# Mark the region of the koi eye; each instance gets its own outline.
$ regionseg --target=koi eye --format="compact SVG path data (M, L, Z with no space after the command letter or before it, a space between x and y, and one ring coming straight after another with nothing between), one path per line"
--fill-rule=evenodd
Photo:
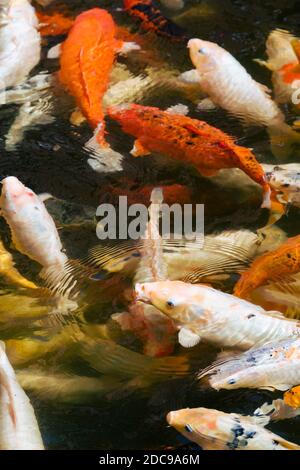
M173 302L170 300L169 299L166 303L169 308L174 308L175 306L174 302Z
M206 54L206 49L205 48L201 48L197 51L201 54L205 54L204 55Z

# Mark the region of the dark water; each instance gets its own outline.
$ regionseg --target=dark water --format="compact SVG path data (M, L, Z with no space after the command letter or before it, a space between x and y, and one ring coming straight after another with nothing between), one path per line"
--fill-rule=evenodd
M72 100L56 85L53 90L54 122L28 130L22 142L11 152L5 151L5 137L18 111L18 105L3 106L0 111L0 172L1 176L14 175L37 193L49 192L58 199L47 204L60 229L60 236L70 258L85 256L89 248L97 243L94 213L100 201L111 200L112 188L126 191L146 184L157 185L172 183L187 184L197 192L197 202L205 202L205 221L207 233L217 230L242 227L256 229L264 225L267 215L259 209L259 204L241 203L235 191L224 190L187 168L168 163L162 164L154 158L133 159L129 153L132 147L132 139L122 133L113 122L107 121L108 139L113 148L125 154L124 173L105 175L96 173L86 164L87 154L82 148L91 135L89 127L85 124L77 128L69 124L69 117L74 108ZM121 385L104 396L90 398L84 403L65 404L62 398L51 399L51 393L29 393L34 405L46 447L50 449L152 449L181 446L186 442L173 430L166 426L165 416L168 411L184 407L204 406L229 411L250 413L265 401L276 397L269 392L245 391L212 393L198 390L192 374L213 359L215 352L199 345L193 352L188 353L177 346L176 354L185 354L190 360L190 370L186 377L165 380L142 387L128 384L129 378L117 371L108 374L120 378ZM256 80L271 86L269 72L253 62L253 58L264 57L265 39L273 28L284 28L299 36L299 1L269 1L215 0L206 2L186 0L184 10L175 13L161 8L169 17L178 16L177 21L190 35L217 42L231 52L243 64ZM190 115L202 119L237 137L242 145L252 147L260 162L277 163L270 150L267 133L261 129L242 127L239 122L221 110L201 112L181 93L171 88L158 87L145 92L139 102L164 108L180 102L189 106ZM22 317L20 311L30 295L6 285L4 280L1 284L1 313L7 320L0 321L0 337L4 339L30 340L42 346L57 336L66 326L59 322ZM83 288L81 305L71 318L65 319L67 327L81 330L85 325L95 328L106 323L112 313L124 310L127 306L115 293L131 285L128 281L113 279L110 284L90 283ZM50 374L55 370L65 374L103 378L73 346L62 344L35 357L30 354L26 360L22 342L11 346L12 361L18 370L34 365ZM133 32L140 33L132 20L119 10L122 2L72 1L62 3L54 2L47 11L66 9L74 15L90 7L99 6L109 9L118 24L130 27ZM175 68L182 72L191 68L186 48L147 34L151 47L159 51L166 67ZM6 246L12 252L18 268L25 276L39 283L39 266L18 253L11 244L7 227L1 219L1 236ZM300 420L294 420L272 425L272 429L292 441L300 443ZM298 209L291 209L278 225L290 236L298 234L300 229ZM136 74L142 73L146 66L140 53L118 59ZM118 342L130 349L141 352L141 344L131 335L118 335ZM47 70L56 74L58 62L46 60L46 52L49 46L45 44L42 61L36 71ZM286 109L288 120L292 121L296 118ZM9 303L7 295L14 296L15 303ZM38 316L41 306L35 306ZM50 46L57 42L52 38Z

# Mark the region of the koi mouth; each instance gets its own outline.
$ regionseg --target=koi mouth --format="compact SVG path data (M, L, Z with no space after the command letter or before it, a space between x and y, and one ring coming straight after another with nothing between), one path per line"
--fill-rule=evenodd
M147 304L149 304L151 303L149 297L145 295L145 289L142 285L138 283L135 287L135 300L137 301L141 301Z

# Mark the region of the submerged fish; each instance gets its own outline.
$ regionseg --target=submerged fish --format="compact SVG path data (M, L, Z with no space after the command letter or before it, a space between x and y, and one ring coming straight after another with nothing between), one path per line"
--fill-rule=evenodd
M249 269L242 274L234 289L234 295L243 298L248 298L250 293L255 289L270 282L287 283L291 280L292 275L300 271L300 235L288 239L279 247L275 250L267 253L257 258L252 264Z
M188 240L162 239L163 249L162 257L167 269L167 280L185 280L194 283L209 278L212 283L214 279L227 278L229 274L237 272L249 265L254 256L266 245L265 241L261 244L257 235L247 230L239 230L235 231L225 231L218 234L205 235L200 241L194 240ZM103 270L110 274L121 272L125 276L131 277L137 270L143 247L141 242L134 243L118 243L118 245L99 245L90 250L89 258L85 263L95 270Z
M300 327L299 322L287 319L279 312L268 312L257 306L228 294L204 285L197 285L189 284L179 281L163 281L158 282L139 284L135 287L137 299L152 304L173 320L179 331L178 338L180 344L185 347L191 347L197 344L201 339L221 347L228 347L242 349L248 349L254 346L259 346L269 341L279 341L300 334Z
M45 297L44 301L39 297L36 298L27 294L27 292L22 293L16 292L1 295L0 312L0 320L1 328L9 328L13 325L21 323L26 323L31 322L37 319L40 319L47 316L49 312L49 305L48 298Z
M167 419L168 423L188 439L198 444L205 450L300 450L300 446L286 440L264 428L269 423L270 418L266 416L245 416L235 413L225 413L218 410L202 408L186 409L168 412Z
M285 391L300 383L300 337L276 342L275 341L259 348L253 348L246 352L222 358L211 365L199 373L198 379L208 381L209 385L216 390L225 389L231 390L242 388L254 388Z
M82 340L83 336L82 334L80 335L73 325L62 327L58 320L56 327L60 328L59 334L55 332L48 335L42 331L38 337L26 337L23 339L7 339L6 344L7 354L11 363L16 367L18 367L30 364L36 364L38 360L42 359L46 356L53 356L56 352L60 359L74 353L73 347L76 349L78 343Z
M46 401L58 401L62 403L82 404L89 403L93 400L98 399L103 399L104 396L120 387L123 383L120 379L108 376L98 377L79 376L70 373L46 371L40 368L34 367L18 370L17 377L19 382L25 391L32 393L40 399Z
M120 186L116 187L112 185L108 185L105 189L105 196L109 195L112 199L113 203L115 200L116 202L118 197L122 196L126 196L128 205L137 203L141 203L145 205L149 205L151 193L153 189L153 185L143 185L139 187L135 187L134 181L132 182L132 186L127 187L128 181L126 181L126 189ZM193 200L193 190L187 186L179 184L171 184L169 185L160 185L164 195L164 200L166 204L171 205L175 203L184 204L192 204Z
M31 71L38 63L40 59L41 45L40 36L38 32L38 21L35 14L35 10L28 0L5 0L1 2L0 9L0 90L20 84L25 80Z
M181 115L172 113L155 108L132 104L111 107L108 111L109 116L119 122L125 132L133 135L136 139L133 155L138 156L147 155L151 152L159 152L180 161L193 165L202 175L211 176L215 174L222 168L241 168L249 177L262 186L264 194L262 207L271 207L270 188L261 165L257 161L253 153L249 149L236 145L231 137L204 122Z
M214 103L246 122L267 127L271 138L272 147L279 157L285 156L284 152L290 151L290 145L295 142L300 143L300 134L292 130L285 122L285 118L282 112L269 95L269 91L267 87L255 81L241 64L228 52L216 44L211 42L198 39L191 39L188 44L191 59L198 71L199 75L199 82L202 90L207 93Z
M27 396L17 381L14 370L9 362L5 352L5 346L3 342L0 343L0 450L43 450L44 448L42 439L33 408Z
M19 111L6 136L6 142L5 149L8 151L13 151L17 144L21 143L23 139L25 131L37 125L46 125L53 122L55 118L51 115L52 107L50 100L50 96L42 92L37 100L31 102L29 101L25 103L20 107Z
M182 28L172 21L164 16L154 5L152 0L124 0L124 9L133 17L137 19L141 22L141 28L147 31L152 31L159 36L167 37L169 39L175 42L187 42L187 37L185 32Z
M0 199L0 203L1 213L10 227L13 243L18 251L39 263L46 270L51 267L61 271L68 257L62 252L63 248L54 222L41 199L30 189L25 186L15 177L11 176L5 178L2 182L2 191Z
M86 337L84 341L82 341L80 351L81 356L86 360L91 367L100 373L110 375L127 378L132 378L137 377L152 382L158 382L173 378L187 376L190 372L191 366L188 357L184 356L167 356L159 358L148 357L117 344L100 338L90 338Z

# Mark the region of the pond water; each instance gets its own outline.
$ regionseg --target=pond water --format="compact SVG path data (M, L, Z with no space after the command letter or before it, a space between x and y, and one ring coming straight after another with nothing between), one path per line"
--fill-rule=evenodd
M129 304L121 293L132 286L131 279L122 272L99 280L87 280L81 284L77 310L66 316L48 314L49 299L11 285L0 278L0 338L6 341L10 360L27 384L27 391L34 406L46 448L51 449L155 449L176 448L187 444L184 439L166 424L165 416L168 411L181 408L201 406L249 414L264 402L278 396L267 391L214 392L201 390L194 379L194 373L214 360L217 351L202 344L189 351L177 345L173 354L185 363L185 372L162 375L153 373L153 363L144 358L142 342L133 333L123 332L110 319L111 314L125 311ZM260 197L246 198L242 189L224 188L209 179L201 177L189 168L157 157L134 158L129 154L134 140L123 133L115 123L107 119L108 140L113 148L125 156L123 173L96 173L87 163L87 151L82 148L92 135L87 123L77 127L70 124L70 116L76 105L57 82L52 88L49 100L54 118L51 122L28 129L16 147L9 152L5 147L5 138L19 110L19 104L10 104L0 107L0 173L2 177L14 175L37 193L49 193L55 197L46 202L49 211L55 219L63 245L70 259L84 258L92 247L98 244L95 213L100 202L114 200L115 194L136 194L143 185L156 186L176 183L189 186L197 195L197 203L205 203L205 230L207 234L227 229L249 228L254 231L266 223L267 214L260 210ZM287 29L300 37L298 1L186 0L183 9L175 12L160 5L163 12L187 30L188 35L216 42L227 49L243 64L256 80L271 87L270 73L252 60L264 57L266 37L273 28ZM97 6L108 9L117 23L137 35L141 34L148 50L158 52L147 57L138 51L117 60L137 76L150 64L157 74L176 69L180 73L192 68L186 47L138 30L132 18L121 11L122 1L81 1L53 2L46 12L61 11L73 16L89 8ZM143 89L137 102L165 109L177 103L188 105L190 117L202 119L236 137L239 144L252 148L259 161L265 163L277 163L271 152L267 133L261 128L245 127L223 110L199 111L194 100L163 81L156 86ZM0 219L0 236L5 246L13 255L17 268L24 276L40 285L40 266L18 252L11 242L10 233L5 221ZM300 443L300 421L295 419L271 425L271 429L291 441ZM300 233L299 209L291 208L278 224L290 237ZM48 49L62 38L52 38L44 41L42 61L32 74L42 71L58 72L58 61L45 58ZM287 122L293 122L297 116L286 107ZM91 385L83 385L82 378L98 379ZM232 284L223 284L222 288L230 292ZM296 160L293 154L287 162ZM130 351L140 353L131 357ZM36 383L37 376L45 378ZM113 347L107 347L107 339Z

